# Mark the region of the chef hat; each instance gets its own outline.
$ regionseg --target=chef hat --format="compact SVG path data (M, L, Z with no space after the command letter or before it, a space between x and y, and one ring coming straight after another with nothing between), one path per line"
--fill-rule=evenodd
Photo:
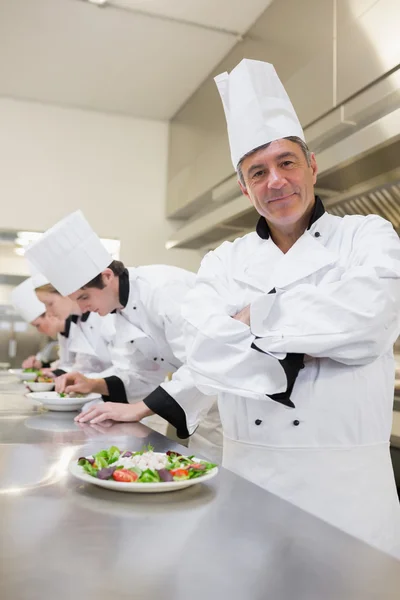
M47 231L25 251L26 257L49 281L61 295L66 296L76 291L85 285L104 270L113 260L94 231L80 210L78 210L64 218Z
M243 59L229 74L225 72L217 76L215 80L223 103L227 124L229 140L233 165L236 171L239 162L245 155L258 147L278 139L291 136L296 136L304 140L304 133L291 102L273 66L268 63L255 60Z
M49 283L49 281L44 275L40 273L36 267L28 260L27 262L28 264L28 268L31 275L33 286L35 290L40 287Z
M45 313L46 309L44 304L39 301L34 290L34 286L32 278L28 278L16 287L15 287L11 293L11 301L15 309L22 317L26 321L30 323L32 322L40 316Z

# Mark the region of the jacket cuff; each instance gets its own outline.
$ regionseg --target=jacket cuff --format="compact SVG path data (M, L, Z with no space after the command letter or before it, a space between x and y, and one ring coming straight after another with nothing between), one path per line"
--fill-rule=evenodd
M266 394L269 398L290 408L295 408L295 406L291 399L292 391L300 370L304 368L304 354L293 353L289 353L282 359L277 359L279 362L285 374L287 382L287 386L286 391L274 394ZM253 343L251 348L263 353L266 353Z
M177 436L181 439L189 438L189 432L187 427L186 416L185 412L175 399L171 396L160 386L159 386L145 398L143 401L149 409L163 418L173 426L176 428Z
M64 374L66 374L66 371L65 371L61 369L56 369L51 372L56 376L54 377L58 377Z
M102 395L104 401L119 403L128 403L124 382L118 377L116 376L104 377L108 390L108 395Z

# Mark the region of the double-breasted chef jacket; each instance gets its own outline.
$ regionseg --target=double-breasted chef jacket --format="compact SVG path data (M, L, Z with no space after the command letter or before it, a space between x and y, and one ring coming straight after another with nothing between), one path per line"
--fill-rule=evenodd
M58 335L60 357L55 374L60 375L64 373L73 371L80 372L90 378L96 377L101 378L112 375L114 371L111 354L113 341L115 334L114 315L109 315L102 317L95 313L88 312L81 315L71 315L66 321L64 333Z
M326 213L321 200L317 198L308 228L287 253L282 253L272 240L266 220L260 217L256 231L232 242L226 242L205 257L199 271L196 285L187 295L183 307L188 366L199 389L208 394L219 393L219 408L224 432L223 465L257 484L355 536L393 554L399 554L400 530L400 511L389 452L394 384L393 344L399 333L400 289L400 241L390 223L375 215L337 217ZM251 326L231 318L249 304L251 317ZM188 420L192 419L193 404L185 403L183 407Z
M184 342L181 309L182 300L195 283L195 274L179 268L165 265L153 265L126 269L119 277L119 301L123 308L115 311L115 321L116 333L112 350L112 356L115 375L105 378L109 393L104 399L115 402L136 402L142 399L151 410L176 427L179 437L185 438L194 432L211 407L213 399L205 396L195 387L192 375L186 364L186 347ZM190 403L193 407L190 418L186 418L180 403ZM166 381L167 375L173 373L171 380Z

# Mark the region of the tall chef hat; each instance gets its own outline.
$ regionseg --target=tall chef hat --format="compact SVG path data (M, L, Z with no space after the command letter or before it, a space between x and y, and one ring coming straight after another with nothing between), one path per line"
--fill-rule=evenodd
M66 296L76 291L85 285L104 270L113 260L84 216L82 211L78 210L60 221L47 231L27 249L25 254L27 258L49 281L61 295Z
M31 277L30 277L14 288L11 294L11 301L15 309L21 316L24 320L30 323L32 322L40 316L45 313L46 309L44 304L39 301L34 290L34 285Z
M236 171L239 162L245 155L258 147L275 140L290 136L296 136L304 141L304 133L291 102L272 64L255 60L243 59L229 74L225 72L214 78L222 100L227 123L229 140L233 165Z

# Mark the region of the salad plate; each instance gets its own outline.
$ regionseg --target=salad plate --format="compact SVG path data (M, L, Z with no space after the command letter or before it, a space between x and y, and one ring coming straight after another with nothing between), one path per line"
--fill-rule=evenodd
M39 371L34 369L9 369L8 372L13 375L17 376L20 381L34 381L37 377Z
M157 493L175 491L209 481L218 474L218 465L191 456L187 457L172 451L165 453L154 452L153 448L149 446L138 452L132 452L112 446L91 456L80 458L71 462L69 468L70 473L78 479L84 482L115 491L138 493Z

